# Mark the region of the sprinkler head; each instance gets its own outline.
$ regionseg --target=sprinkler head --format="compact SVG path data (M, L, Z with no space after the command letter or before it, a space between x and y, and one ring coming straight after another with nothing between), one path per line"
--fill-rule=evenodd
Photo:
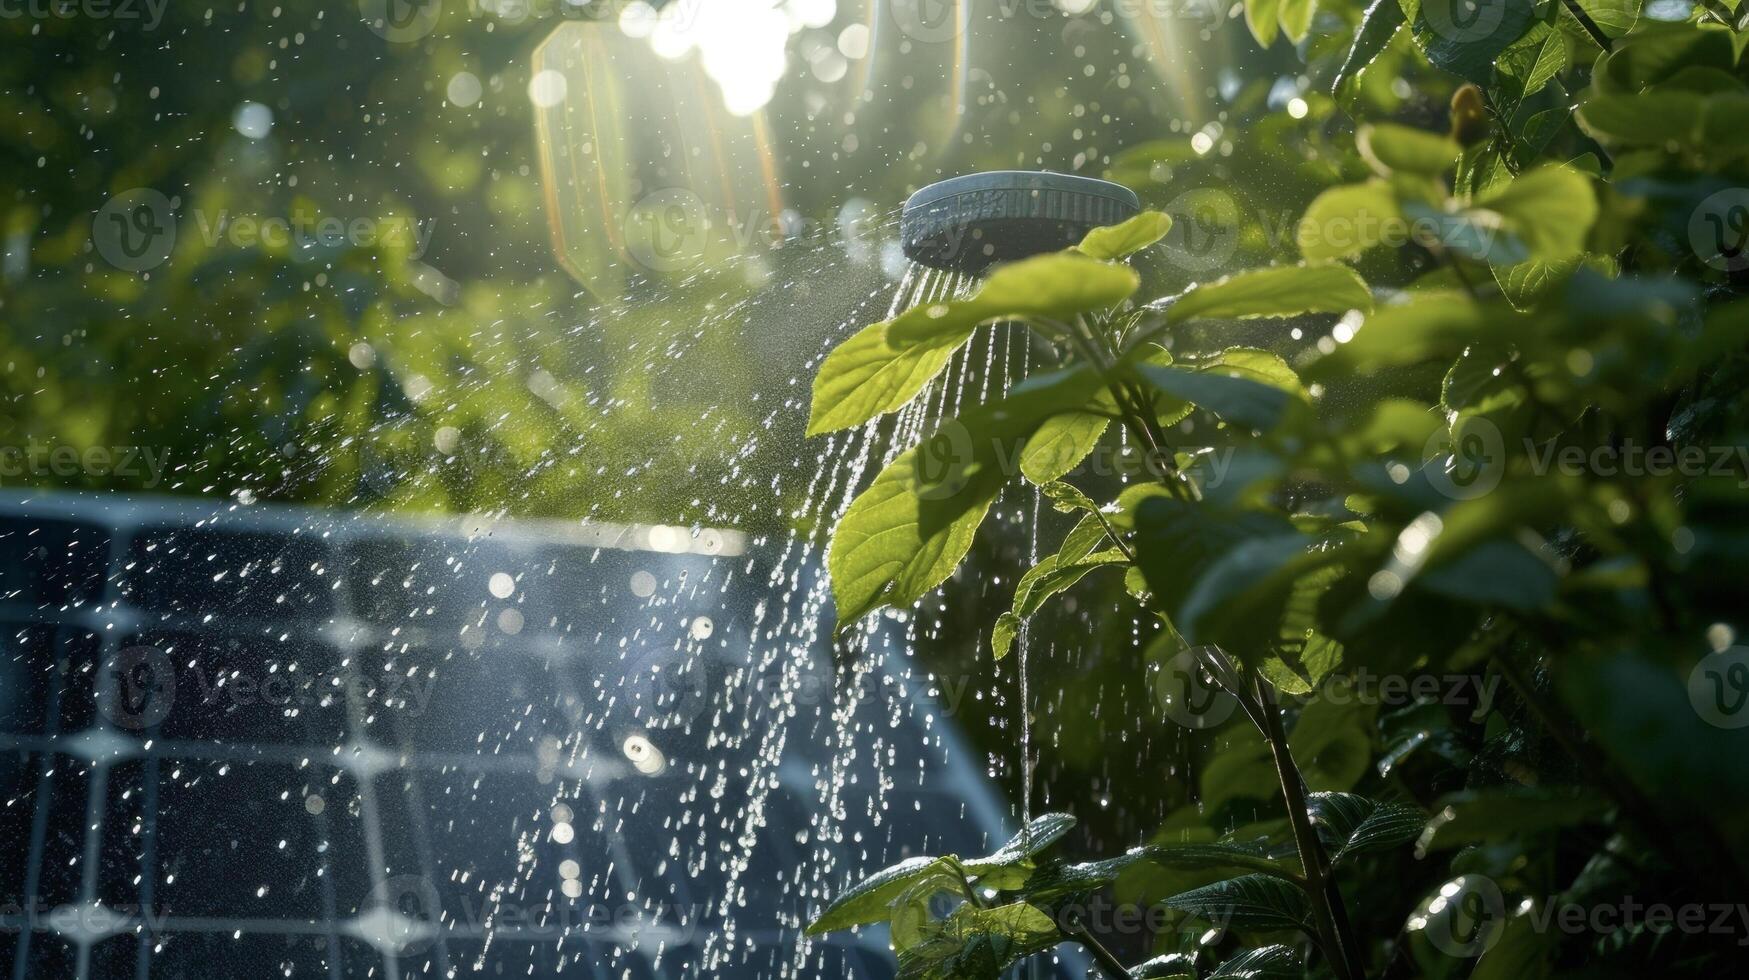
M1119 223L1139 213L1141 204L1135 193L1118 184L1094 178L1044 172L1002 171L967 175L937 182L911 195L901 215L901 239L904 252L911 260L932 268L980 274L997 262L1019 259L1076 245L1093 228Z

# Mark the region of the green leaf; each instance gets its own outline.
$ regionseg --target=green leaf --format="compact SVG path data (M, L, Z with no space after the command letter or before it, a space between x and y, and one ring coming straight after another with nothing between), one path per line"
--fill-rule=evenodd
M1158 866L1175 870L1183 870L1258 873L1293 882L1301 881L1296 870L1270 857L1262 844L1244 844L1228 842L1185 843L1149 845L1131 852Z
M1333 81L1332 94L1339 95L1387 46L1405 22L1404 10L1398 0L1373 0L1366 10L1352 46Z
M1307 369L1307 377L1317 380L1330 380L1354 374L1370 374L1444 358L1454 358L1472 343L1497 337L1510 339L1508 314L1475 302L1467 294L1453 291L1430 291L1410 295L1405 303L1384 307L1366 319L1351 340Z
M1428 820L1418 809L1403 804L1379 801L1348 793L1324 792L1311 794L1308 800L1310 816L1334 864L1354 855L1390 849L1416 840L1421 834Z
M1569 167L1549 164L1521 174L1509 183L1482 196L1478 203L1505 217L1511 232L1529 248L1529 257L1549 261L1568 258L1582 253L1590 230L1598 215L1598 203L1590 178Z
M1654 91L1630 94L1611 94L1594 89L1579 110L1579 119L1586 131L1603 142L1613 144L1661 145L1672 142L1692 147L1700 140L1710 97L1698 93L1674 91Z
M1054 921L1046 912L1026 903L1015 903L994 908L980 908L969 904L960 907L924 941L901 952L897 977L909 980L994 980L1017 961L1056 945L1062 940Z
M1009 475L1002 469L1005 455L1016 442L1027 439L1048 417L1084 406L1103 386L1096 372L1073 370L1028 379L1003 400L976 407L945 424L918 446L900 454L849 507L834 532L827 562L838 613L839 633L869 612L884 605L909 606L946 580L966 554L987 511Z
M1590 18L1606 37L1613 39L1625 37L1635 25L1645 0L1576 0L1577 4ZM1563 28L1568 30L1571 35L1584 41L1592 47L1596 48L1596 41L1590 34L1565 7L1563 2L1560 11L1560 20Z
M1281 0L1244 0L1244 10L1245 20L1252 35L1261 47L1268 48L1273 42L1279 33Z
M1485 790L1467 790L1448 795L1439 801L1418 842L1418 851L1427 852L1490 842L1556 830L1601 819L1608 808L1604 801L1586 792L1515 787L1503 787Z
M1292 42L1296 44L1304 40L1307 35L1317 5L1315 0L1279 0L1279 23L1283 34Z
M967 873L982 880L990 876L1013 877L1005 874L1020 869L1030 874L1032 859L1062 839L1078 822L1073 815L1065 813L1047 813L1039 816L996 851L985 857L963 861ZM1005 887L992 882L991 887ZM1006 887L1017 887L1016 883Z
M1264 931L1291 930L1306 931L1307 907L1305 895L1298 886L1271 875L1249 874L1184 892L1163 900L1166 906L1200 916L1219 927Z
M1583 264L1613 279L1617 271L1614 261L1608 257L1591 254L1583 254L1555 260L1534 259L1511 266L1492 266L1491 270L1498 286L1515 309L1528 311L1544 298L1567 282Z
M1447 136L1396 124L1382 123L1362 127L1356 136L1357 147L1363 158L1383 177L1398 173L1437 178L1453 169L1461 148Z
M861 425L871 419L906 406L944 367L953 353L970 338L976 323L964 323L953 331L940 332L918 342L896 347L888 338L889 322L869 325L845 341L825 359L815 377L807 435L811 436Z
M1535 0L1421 0L1412 28L1415 40L1433 65L1479 85L1487 85L1491 80L1496 59L1531 27L1535 19Z
M1246 541L1273 538L1295 533L1291 523L1276 513L1259 510L1233 511L1183 502L1162 496L1148 496L1136 506L1137 559L1157 600L1166 611L1175 615L1211 568L1231 551Z
M1064 550L1057 555L1047 556L1025 574L1017 584L1012 610L999 616L992 633L992 650L996 660L1005 658L1025 621L1041 608L1045 600L1072 587L1088 574L1102 567L1125 563L1128 559L1122 552L1114 549L1092 554L1076 554L1071 543L1066 542ZM1089 525L1103 537L1105 531L1091 515L1083 521L1083 526Z
M1068 319L1080 314L1103 311L1125 302L1139 286L1139 275L1125 264L1104 261L1070 251L1042 255L997 266L979 290L968 299L921 306L893 320L887 334L895 344L920 343L940 333L952 334L984 322L1030 318Z
M1241 272L1209 284L1195 287L1179 298L1168 310L1169 322L1180 323L1195 317L1218 318L1286 317L1309 313L1344 313L1351 309L1372 310L1372 298L1365 282L1350 268L1332 265L1277 266Z
M1063 513L1070 513L1077 510L1090 512L1098 509L1093 500L1073 485L1058 480L1041 485L1040 490L1044 496L1052 501L1054 509Z
M1082 253L1101 260L1116 260L1126 258L1159 242L1168 234L1173 221L1169 215L1155 211L1145 211L1118 225L1094 229L1085 236L1077 249Z
M1372 182L1339 186L1325 190L1309 205L1296 230L1296 239L1303 258L1314 262L1354 256L1382 243L1393 226L1403 220L1394 190L1383 181Z
M957 864L952 858L935 858L920 856L907 859L880 871L857 883L835 899L807 926L806 933L815 936L830 932L887 920L891 904L916 884L941 873L953 874Z
M882 605L907 606L916 602L946 579L963 559L1002 482L986 480L943 499L920 496L923 480L919 472L919 449L909 450L897 457L850 506L833 534L828 564L837 610L839 632Z
M1537 94L1567 66L1567 42L1562 34L1544 24L1538 24L1502 56L1498 65L1500 72L1510 82L1503 82L1502 88L1508 89L1508 109L1513 110L1526 99Z
M1291 947L1280 945L1271 945L1243 951L1227 960L1210 975L1208 980L1296 980L1303 975L1298 955Z
M1021 473L1037 486L1052 483L1071 471L1096 449L1109 424L1109 418L1091 413L1067 413L1047 420L1026 444L1020 459Z
M1214 413L1229 423L1259 431L1268 431L1281 422L1293 398L1280 388L1245 377L1192 370L1176 367L1141 367L1136 371L1146 383L1175 398L1191 403Z
M1197 980L1196 962L1194 956L1173 953L1154 957L1129 970L1132 980Z

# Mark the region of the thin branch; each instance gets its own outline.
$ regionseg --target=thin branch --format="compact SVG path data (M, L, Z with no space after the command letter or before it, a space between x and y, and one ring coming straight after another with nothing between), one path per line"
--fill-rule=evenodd
M1593 19L1579 5L1576 0L1562 0L1564 7L1580 24L1597 44L1607 53L1613 51L1613 42L1601 29Z
M1327 858L1310 820L1302 776L1291 755L1279 708L1269 688L1252 672L1253 687L1266 722L1264 734L1271 750L1307 885L1307 896L1313 912L1316 927L1332 970L1340 980L1365 980L1364 966L1359 959L1358 947L1344 914L1339 922L1333 910L1340 897L1327 875Z
M1132 975L1127 966L1108 949L1083 928L1077 925L1064 928L1065 935L1087 948L1103 971L1115 980L1131 980Z

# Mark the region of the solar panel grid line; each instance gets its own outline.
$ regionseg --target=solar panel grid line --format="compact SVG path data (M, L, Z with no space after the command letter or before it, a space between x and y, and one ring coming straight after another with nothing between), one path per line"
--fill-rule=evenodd
M0 622L56 628L48 723L36 734L0 730L0 750L38 758L27 895L39 895L58 778L84 794L77 903L89 909L114 892L110 835L135 876L139 915L115 932L64 930L33 916L22 924L12 975L30 977L31 939L73 946L74 977L116 977L114 942L128 941L127 975L186 976L160 964L176 944L175 962L241 962L267 948L249 937L285 937L282 967L343 978L374 962L376 977L466 974L512 944L553 951L527 959L587 975L672 976L886 976L884 942L874 933L798 946L805 867L829 888L906 848L960 839L963 831L917 819L924 796L953 799L976 848L1007 822L974 759L944 724L918 733L929 765L911 758L891 788L917 783L915 796L852 780L852 812L888 807L890 819L856 831L856 848L831 842L838 829L818 811L852 741L889 738L927 705L917 680L897 679L872 661L904 652L890 636L857 671L851 691L826 689L826 709L797 746L753 737L745 750L782 749L763 805L777 815L711 830L657 807L634 819L652 785L614 752L595 750L610 720L744 739L765 716L759 701L800 691L796 665L819 654L818 597L767 608L769 592L755 556L614 552L578 545L563 553L515 539L515 526L498 525L489 539L434 535L425 523L398 554L367 554L395 523L264 508L257 524L228 506L216 517L182 505L10 503L0 494L0 516L101 518L107 537L95 592L85 572L58 567L39 575L73 584L0 596ZM185 696L196 723L170 738L171 723L122 730L114 721L118 676L129 643L167 641L175 661L226 679L239 666L299 673L299 694L322 693L333 661L367 681L337 685L343 725L327 730L307 702L258 716L196 698L227 690L197 673L201 688ZM295 807L308 830L286 826L295 849L321 843L304 863L252 866L237 820L262 820L272 807L230 800L242 788L316 805L290 789L297 782L356 809ZM675 691L631 686L638 668L713 661L731 638L758 651L728 687L699 674L716 714L681 714L683 728L664 727ZM390 897L396 875L446 889L487 826L494 830L459 912L439 900L422 908L433 929L404 945L371 906ZM634 918L575 928L576 907L530 877L532 854L547 871L566 854L589 867L611 851L611 900ZM454 629L485 621L490 603L453 594L499 566L515 574L515 607L528 610L528 629L494 632L485 646L457 645ZM564 797L619 821L587 848L583 834L562 846L514 811L533 788L538 798ZM184 912L189 878L234 867L289 892L270 906L307 915L259 916L233 900L244 881L224 881ZM412 670L444 682L438 701L472 703L471 714L428 719L373 681ZM476 724L505 695L523 706L492 729L497 740L454 743L442 726ZM689 877L764 850L762 875L729 873L727 895ZM642 566L658 570L636 600L607 600L607 583ZM757 909L707 964L699 940L744 914ZM89 676L97 709L83 727L67 708ZM501 908L468 905L488 880L511 900ZM217 527L240 532L243 551L212 564L230 543L210 534ZM856 688L869 675L884 683L868 714ZM216 851L195 824L215 802ZM77 630L96 635L95 669L76 647ZM532 740L544 724L567 739L551 752ZM810 595L799 567L784 574L795 595ZM128 793L131 831L108 808ZM570 597L556 618L542 589ZM722 622L687 629L699 610ZM675 775L696 785L708 771L687 769ZM263 526L295 541L282 550ZM278 866L304 879L274 882ZM491 675L469 674L489 656ZM227 945L187 945L203 935ZM245 782L221 780L231 766Z

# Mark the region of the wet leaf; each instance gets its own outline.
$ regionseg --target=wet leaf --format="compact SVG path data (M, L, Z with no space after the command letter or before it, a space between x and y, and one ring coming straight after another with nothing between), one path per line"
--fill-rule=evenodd
M1278 35L1280 27L1280 13L1282 0L1244 0L1244 17L1250 32L1259 45L1265 48L1269 47Z
M1109 425L1109 418L1091 413L1071 413L1056 416L1046 421L1026 444L1020 463L1022 474L1032 483L1042 485L1058 480L1076 467L1094 451Z
M1149 385L1171 396L1210 411L1230 423L1259 431L1268 431L1281 422L1293 397L1280 388L1244 377L1198 371L1177 367L1141 367L1137 372Z
M1535 3L1531 0L1422 0L1412 27L1415 39L1433 65L1480 85L1491 83L1495 59L1530 28L1535 19Z
M1363 15L1361 25L1342 65L1334 78L1331 91L1338 95L1375 60L1405 23L1404 9L1399 0L1373 0Z
M1282 945L1271 945L1243 951L1229 959L1209 975L1208 980L1222 980L1227 977L1233 980L1293 980L1303 975L1298 954L1290 947Z
M1428 852L1555 830L1598 820L1608 808L1602 800L1587 792L1510 787L1484 790L1467 790L1448 795L1439 801L1418 842L1418 850Z
M1168 312L1169 321L1177 323L1194 318L1227 319L1263 317L1284 317L1310 313L1343 313L1353 309L1372 310L1372 297L1365 283L1353 270L1337 265L1303 265L1270 267L1241 272L1209 284L1196 287L1178 299Z
M1304 892L1297 886L1279 878L1262 874L1249 874L1192 890L1164 899L1166 906L1200 916L1218 927L1261 931L1306 930L1308 913Z
M1363 127L1357 135L1357 146L1363 158L1382 176L1398 173L1430 177L1437 177L1447 173L1455 166L1460 147L1446 135L1388 123L1380 123Z
M1333 864L1355 855L1394 848L1418 839L1426 824L1426 817L1412 806L1370 799L1350 793L1324 792L1311 794L1308 803L1311 818Z
M1116 260L1126 258L1155 244L1165 238L1172 225L1172 219L1169 215L1155 211L1145 211L1119 225L1095 229L1087 234L1078 247L1078 251L1091 257L1104 260Z
M1402 218L1394 190L1381 180L1366 183L1338 186L1324 191L1309 205L1296 230L1296 237L1302 256L1309 261L1321 261L1355 256L1382 243L1386 232Z
M817 935L861 925L888 920L890 904L920 882L945 875L955 876L956 863L953 858L935 858L920 856L908 859L865 878L834 899L807 927L807 935Z

